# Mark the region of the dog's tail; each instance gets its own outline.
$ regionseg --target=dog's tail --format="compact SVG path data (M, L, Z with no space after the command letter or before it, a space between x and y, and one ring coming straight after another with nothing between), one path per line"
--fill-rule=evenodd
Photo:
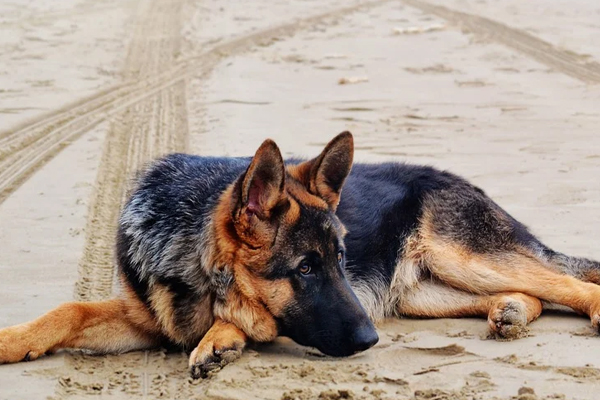
M547 257L548 262L555 268L565 274L573 276L583 281L600 285L600 262L591 259L569 256L559 252L550 251Z
M543 264L557 272L575 277L580 280L600 285L600 262L586 258L570 256L560 252L555 251L546 246L536 238L531 237L532 240L528 241L527 246Z
M570 256L554 250L547 246L530 232L526 227L519 222L513 219L513 230L518 233L517 243L526 248L529 256L532 256L538 260L545 266L559 273L572 276L582 281L600 285L600 261L579 257Z

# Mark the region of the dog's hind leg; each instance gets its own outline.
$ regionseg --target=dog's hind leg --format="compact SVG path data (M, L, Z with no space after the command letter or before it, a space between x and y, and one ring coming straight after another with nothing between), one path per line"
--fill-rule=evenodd
M482 254L474 252L458 244L431 236L424 243L424 261L431 274L441 281L460 290L482 294L494 294L504 292L520 292L539 299L569 307L578 312L590 316L593 326L597 329L600 322L600 286L582 281L571 276L564 275L549 268L526 249L515 249Z
M78 302L66 303L30 322L6 328L0 330L0 363L8 363L33 360L44 354L65 348L86 349L103 353L115 353L157 346L160 336L154 332L155 328L149 313L141 303L135 304L129 299L119 298L100 302Z
M520 293L501 293L493 295L482 295L465 292L435 281L422 281L414 287L408 290L401 298L397 306L397 310L400 315L415 317L438 318L481 317L487 318L491 333L498 338L515 339L523 336L527 331L526 326L540 315L542 309L542 305L539 299Z
M439 281L466 292L489 295L504 292L518 292L552 303L566 306L580 313L590 316L593 326L597 328L600 324L600 286L576 278L581 277L592 281L589 271L594 270L594 264L586 263L583 269L570 259L561 260L528 231L526 227L514 219L491 200L482 191L455 177L452 184L433 192L424 200L422 213L418 227L407 242L403 256L410 263L417 265ZM588 271L587 275L578 273L578 271Z
M518 338L524 336L527 332L526 326L540 316L543 307L541 301L537 298L522 293L514 292L512 293L502 293L492 296L491 306L489 310L487 319L491 331L497 338L512 339Z

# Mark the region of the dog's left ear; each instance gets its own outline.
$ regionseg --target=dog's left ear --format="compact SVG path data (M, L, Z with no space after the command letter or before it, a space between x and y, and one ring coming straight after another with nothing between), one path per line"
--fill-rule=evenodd
M353 138L351 132L345 131L338 135L328 143L320 155L316 158L298 165L296 170L299 178L311 193L320 197L326 202L331 210L335 211L338 205L343 185L352 167L354 149Z

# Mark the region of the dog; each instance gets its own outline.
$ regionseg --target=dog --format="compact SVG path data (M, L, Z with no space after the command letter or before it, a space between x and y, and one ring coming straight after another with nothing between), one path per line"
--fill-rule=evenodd
M429 167L399 163L353 164L353 136L345 131L330 141L319 156L311 160L284 160L275 142L266 139L252 158L219 158L174 154L152 163L139 177L120 218L116 242L116 257L123 288L118 297L107 301L66 303L34 321L0 330L0 363L30 360L62 348L82 348L106 354L171 345L191 350L189 364L192 378L206 377L238 358L247 342L268 342L285 335L302 345L315 347L330 356L348 356L368 349L379 341L374 323L386 317L452 318L477 316L487 318L492 333L501 338L514 339L524 334L527 324L539 316L545 303L562 305L590 317L594 328L600 325L600 264L592 260L570 257L550 249L475 186L454 174Z

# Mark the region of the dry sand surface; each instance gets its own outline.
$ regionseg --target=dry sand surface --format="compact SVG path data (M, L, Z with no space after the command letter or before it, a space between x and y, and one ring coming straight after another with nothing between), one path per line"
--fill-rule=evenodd
M358 161L398 160L430 164L464 175L476 183L552 247L570 254L600 258L600 69L600 3L588 0L532 1L417 0L365 2L309 0L300 1L134 0L1 1L0 7L0 327L28 321L64 301L104 299L116 292L112 254L112 232L131 174L147 160L174 150L206 155L250 155L265 137L275 138L286 155L314 156L333 135L348 128L355 134ZM332 359L282 339L273 344L253 346L238 361L207 381L190 381L185 354L150 351L111 356L62 353L30 363L0 366L0 399L162 398L197 399L600 399L600 338L593 335L586 319L569 314L544 314L532 327L528 337L511 343L488 340L485 320L389 320L379 325L380 343L368 352L346 359Z

